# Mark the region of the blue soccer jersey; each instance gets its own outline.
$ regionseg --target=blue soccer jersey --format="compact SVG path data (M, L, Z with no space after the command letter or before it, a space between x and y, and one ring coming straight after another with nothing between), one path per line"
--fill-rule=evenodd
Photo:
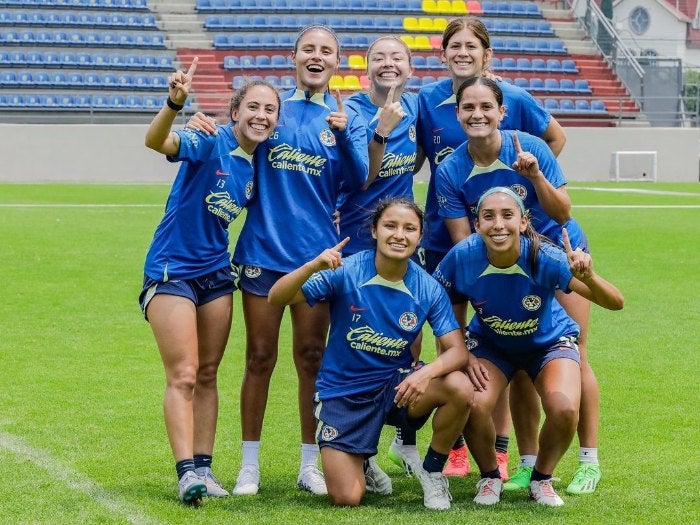
M416 157L417 94L412 93L403 93L400 100L405 116L391 133L388 140L379 174L367 189L342 194L339 200L338 207L340 214L340 238L350 237L350 241L343 249L343 255L349 255L374 247L374 241L371 236L369 218L379 200L391 196L402 196L413 200L413 174ZM367 93L362 92L351 96L345 103L362 116L367 123L367 142L371 141L379 120L382 109L372 103Z
M548 348L564 335L578 335L579 327L566 313L554 297L556 289L569 291L569 283L573 277L564 251L546 243L540 246L536 273L532 273L528 258L530 240L521 236L520 256L516 264L508 268L496 268L489 263L485 244L480 235L472 235L454 246L439 264L433 275L445 288L454 304L469 300L475 312L468 327L470 333L482 337L512 356L523 356L534 349Z
M282 272L289 272L317 255L318 246L332 246L338 242L338 232L332 220L340 192L356 190L367 180L368 160L365 122L351 109L347 107L348 123L344 132L330 130L326 119L337 107L336 99L327 92L309 96L302 90L290 90L281 95L282 103L278 125L268 140L256 148L255 161L257 188L256 195L249 205L246 220L234 253L234 260L239 263Z
M441 252L447 252L453 244L439 212L435 184L435 177L438 165L459 146L465 142L467 137L456 117L456 96L453 91L452 79L445 79L422 88L419 94L418 144L422 147L430 166L431 175L427 193L425 210L427 227L421 245L426 249ZM545 133L552 116L537 104L536 100L526 91L507 82L497 82L503 93L506 114L500 127L504 129L520 130L539 137Z
M229 238L227 228L247 205L253 194L254 183L252 157L240 148L230 126L218 126L218 134L209 136L190 129L176 131L180 139L179 154L167 158L173 162L182 162L168 198L164 216L157 228L147 255L144 270L146 275L158 281L195 278L226 266L230 264L228 248Z
M301 288L310 306L322 301L330 303L331 320L329 337L315 387L321 400L377 390L400 368L409 368L412 362L410 347L426 321L430 324L435 335L439 337L459 328L445 289L411 260L406 274L401 282L389 282L376 274L374 250L367 250L344 259L343 266L334 271L328 270L316 273Z
M478 201L487 190L497 186L508 187L521 197L526 209L529 210L531 223L536 231L554 240L560 233L562 227L543 210L531 181L513 169L512 164L517 160L517 152L513 143L514 131L500 131L502 143L498 159L488 167L476 166L468 150L467 143L462 144L438 167L435 179L436 192L440 217L447 219L468 217L473 231ZM539 169L554 188L559 188L567 182L552 152L543 140L525 133L517 132L523 151L529 151L538 159Z

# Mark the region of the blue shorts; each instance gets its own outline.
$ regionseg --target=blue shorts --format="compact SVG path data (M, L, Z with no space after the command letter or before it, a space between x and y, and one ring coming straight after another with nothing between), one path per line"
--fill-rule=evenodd
M268 296L271 287L283 276L287 273L277 271L264 269L256 266L240 265L239 270L239 280L237 284L238 289L254 295L264 297Z
M425 248L419 247L411 258L419 264L425 271L431 275L433 274L438 265L447 254L446 252L431 250L426 250Z
M561 336L558 341L548 348L537 349L522 355L511 354L477 336L468 335L466 341L467 347L474 356L490 361L504 373L509 383L516 371L523 370L527 373L533 382L546 364L555 359L570 359L580 364L580 358L576 335Z
M383 426L388 424L417 430L425 424L431 415L432 411L418 418L409 417L407 407L398 408L394 403L395 389L411 372L402 369L396 371L383 387L370 392L319 401L317 393L314 400L314 413L318 421L316 436L319 447L328 446L338 450L352 454L363 454L366 458L375 455Z
M218 270L192 279L182 280L174 280L165 282L155 280L146 275L144 277L143 287L139 297L139 303L147 321L146 309L151 299L158 294L165 294L184 297L191 300L198 307L225 295L233 293L236 289L235 282L237 269L227 266Z

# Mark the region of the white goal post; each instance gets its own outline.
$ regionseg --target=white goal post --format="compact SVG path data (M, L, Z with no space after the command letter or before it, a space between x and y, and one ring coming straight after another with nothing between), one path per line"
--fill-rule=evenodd
M614 151L612 154L610 174L610 180L615 182L626 181L651 181L655 182L657 179L657 151Z

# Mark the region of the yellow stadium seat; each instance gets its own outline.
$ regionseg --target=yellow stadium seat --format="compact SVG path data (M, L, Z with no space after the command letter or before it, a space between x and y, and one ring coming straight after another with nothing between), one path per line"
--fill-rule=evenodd
M423 35L417 35L414 40L414 49L419 50L432 50L433 48L429 38Z
M411 35L401 35L400 37L402 41L404 41L408 47L412 50L416 49L415 46L414 37Z
M452 5L450 1L451 0L438 0L436 6L437 8L436 13L451 14L452 12Z
M362 89L358 75L346 75L344 78L344 90L355 91Z
M422 10L426 13L437 13L437 4L436 0L422 0Z
M433 29L434 31L442 33L446 28L448 24L448 20L445 18L440 17L438 18L433 19Z
M340 90L344 89L344 81L342 76L338 75L332 75L329 81L329 88L332 92L333 91L337 89Z
M453 0L451 6L452 14L463 15L468 13L466 2L463 0Z
M431 18L425 17L420 17L418 20L418 30L424 32L430 32L434 30L433 25L433 21Z
M406 31L411 31L413 32L418 31L419 26L417 18L413 17L407 17L403 19L403 26Z
M364 56L360 55L350 55L348 58L348 64L350 69L366 70L367 64L366 64Z

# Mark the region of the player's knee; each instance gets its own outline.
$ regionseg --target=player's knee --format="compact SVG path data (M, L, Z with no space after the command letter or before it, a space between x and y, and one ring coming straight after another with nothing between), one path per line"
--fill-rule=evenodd
M197 385L207 388L215 388L217 383L218 363L211 363L213 364L200 365L196 377Z
M549 410L548 417L555 421L558 427L575 431L578 423L579 415L579 407L568 399L563 399L558 402Z
M168 387L175 389L188 399L192 397L196 383L197 369L193 363L179 366L176 370L171 371L168 375Z
M271 351L266 347L250 347L247 349L246 360L246 373L254 375L258 375L262 376L267 375L271 375L276 363L277 357L276 353Z
M460 372L452 372L445 377L444 385L445 383L446 392L449 401L463 409L469 409L472 405L474 401L474 388L466 375Z
M295 362L297 363L297 367L307 373L316 374L320 366L325 348L325 342L321 341L309 341L294 348L295 356Z
M343 493L335 493L329 492L329 497L332 505L342 507L354 507L359 505L361 501L362 497L362 493L354 491L353 492Z

